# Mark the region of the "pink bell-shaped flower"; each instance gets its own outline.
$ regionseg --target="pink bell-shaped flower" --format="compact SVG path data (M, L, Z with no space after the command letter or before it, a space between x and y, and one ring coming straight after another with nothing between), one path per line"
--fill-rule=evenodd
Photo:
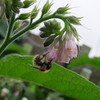
M63 41L59 47L58 47L57 43L54 47L48 49L46 53L45 54L45 59L47 59L49 61L56 61L57 59L58 62L69 63L69 62L72 58L76 58L78 53L77 50L77 46L74 39L74 37L72 34L71 36L67 35L64 42Z
M57 46L55 46L53 47L48 49L46 53L44 54L46 54L45 59L47 59L49 61L56 61L57 59L57 53L58 51Z
M62 45L58 52L57 58L58 60L58 62L69 63L70 59L66 56L65 52L65 48L64 45Z
M77 52L78 54L77 49L77 47L75 42L74 39L73 34L70 38L67 34L65 41L62 45L58 52L57 58L59 62L68 63L69 63L69 61L73 58L77 57Z

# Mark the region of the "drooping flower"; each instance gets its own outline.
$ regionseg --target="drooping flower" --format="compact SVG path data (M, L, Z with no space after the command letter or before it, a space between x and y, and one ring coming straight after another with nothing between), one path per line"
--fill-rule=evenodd
M74 38L73 34L70 38L67 34L65 41L62 45L58 52L58 54L57 58L59 62L69 63L69 61L73 58L77 57L77 52L78 54L77 49L77 48Z
M46 53L46 54L45 58L49 61L52 61L50 60L55 61L57 60L58 62L69 63L69 62L72 58L76 58L78 53L77 50L77 46L75 42L74 36L72 35L70 36L67 34L64 41L61 43L60 43L59 47L57 44L51 48L50 47Z
M46 54L45 59L49 61L56 61L57 59L57 54L58 50L57 46L55 46L53 47L48 49L46 53L44 54Z
M70 59L66 56L65 52L65 48L64 45L62 45L58 52L57 56L58 62L69 63Z
M65 46L65 51L66 49L69 54L67 55L71 58L76 58L78 53L77 50L77 46L75 42L75 40L73 34L70 38L67 34Z

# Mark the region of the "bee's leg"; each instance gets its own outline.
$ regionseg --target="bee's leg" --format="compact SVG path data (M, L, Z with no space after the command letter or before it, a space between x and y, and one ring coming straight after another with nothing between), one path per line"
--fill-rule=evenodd
M48 53L45 53L41 56L44 58Z
M38 66L34 66L30 64L28 65L36 69L40 69L40 67Z

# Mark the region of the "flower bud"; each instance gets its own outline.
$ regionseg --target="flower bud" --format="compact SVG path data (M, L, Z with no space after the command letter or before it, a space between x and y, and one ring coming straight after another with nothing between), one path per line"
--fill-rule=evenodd
M39 11L39 9L37 9L37 6L35 6L31 13L31 19L37 18L36 17Z
M16 30L20 25L22 21L16 21L14 24L13 30Z
M3 17L5 9L3 0L1 0L0 3L0 19Z
M54 40L56 36L54 35L49 36L47 39L46 39L44 43L44 47L46 47L50 45Z
M68 12L66 11L70 9L68 5L68 4L64 7L57 8L59 9L55 12L58 14L67 14Z
M24 20L29 18L30 14L31 13L23 13L19 15L18 18L15 19L19 20Z
M5 5L5 11L7 19L11 19L10 18L12 15L11 7L12 1L10 1L6 0Z
M23 4L24 4L23 8L27 8L31 6L34 2L35 3L36 0L24 0Z
M12 5L11 9L16 13L19 13L19 8L16 6Z
M80 18L73 16L68 16L67 19L70 23L78 25L81 25L80 20L82 17L78 17Z
M44 6L42 10L42 15L46 14L49 10L53 4L48 2L50 1L48 0L47 1Z

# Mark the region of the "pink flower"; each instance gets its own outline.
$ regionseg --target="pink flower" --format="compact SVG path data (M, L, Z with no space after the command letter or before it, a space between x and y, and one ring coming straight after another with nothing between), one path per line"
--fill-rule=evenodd
M62 45L60 49L59 49L57 57L58 61L58 62L69 63L70 59L66 56L65 51L65 49L64 44L63 47Z
M64 44L63 42L63 44L59 50L58 52L58 56L57 57L59 62L69 63L69 61L73 58L77 57L77 48L76 44L74 40L74 39L73 35L72 37L69 37L67 34L66 39Z
M48 49L48 52L47 50L45 58L49 61L56 61L57 59L57 55L58 49L57 51L57 46L55 46L53 47Z
M50 47L46 53L46 54L45 58L49 61L52 61L50 60L55 61L57 60L58 62L69 63L69 62L72 58L76 58L78 53L77 50L77 46L75 42L74 37L73 35L69 37L69 35L67 35L64 42L63 41L61 47L60 45L58 49L58 45L55 46L51 48Z
M72 37L67 36L66 38L65 49L68 54L68 57L71 58L76 58L77 56L77 52L78 54L77 50L77 46L74 39L73 34Z

